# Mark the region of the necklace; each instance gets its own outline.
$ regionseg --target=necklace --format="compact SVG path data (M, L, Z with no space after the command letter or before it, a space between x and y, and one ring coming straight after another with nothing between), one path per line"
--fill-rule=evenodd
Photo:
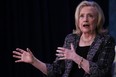
M82 46L89 46L93 43L95 36L95 35L90 36L88 37L84 37L83 34L80 38L80 40L79 45Z
M89 43L93 42L93 41L95 37L94 36L90 38L84 38L82 35L81 40L82 42Z

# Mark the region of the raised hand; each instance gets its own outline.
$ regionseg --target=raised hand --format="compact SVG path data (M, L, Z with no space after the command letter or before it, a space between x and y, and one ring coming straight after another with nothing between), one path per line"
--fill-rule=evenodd
M13 57L19 59L14 62L20 62L31 63L29 64L33 63L34 56L33 55L29 48L28 47L26 51L22 49L18 48L17 47L15 51L13 51Z
M59 57L59 60L69 59L70 60L74 60L75 56L77 55L74 49L73 44L71 44L71 49L64 48L62 47L57 47L59 48L55 51L57 52L59 52L55 55Z

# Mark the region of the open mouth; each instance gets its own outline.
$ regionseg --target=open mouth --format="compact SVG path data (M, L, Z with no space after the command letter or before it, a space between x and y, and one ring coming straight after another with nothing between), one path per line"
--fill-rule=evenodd
M83 24L83 27L89 27L91 25L87 24Z

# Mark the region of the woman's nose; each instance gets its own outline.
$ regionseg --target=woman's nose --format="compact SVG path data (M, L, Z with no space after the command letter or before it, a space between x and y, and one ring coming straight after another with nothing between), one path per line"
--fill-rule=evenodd
M86 16L84 16L84 21L88 22L86 21L88 21L88 17Z

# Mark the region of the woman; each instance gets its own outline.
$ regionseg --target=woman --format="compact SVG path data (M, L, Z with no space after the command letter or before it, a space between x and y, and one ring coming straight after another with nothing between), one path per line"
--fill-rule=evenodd
M114 58L115 54L114 56L115 50L114 52L115 43L113 38L103 30L102 26L103 26L105 20L104 15L100 7L96 2L90 1L83 1L77 6L75 14L75 18L76 30L72 33L67 35L65 39L63 47L58 47L56 55L57 57L55 61L51 64L44 63L36 58L34 56L31 51L27 48L27 51L23 50L24 49L17 48L16 51L13 51L13 57L20 59L15 61L16 62L23 62L32 64L35 67L45 74L46 76L51 77L109 77L110 72L111 68Z

